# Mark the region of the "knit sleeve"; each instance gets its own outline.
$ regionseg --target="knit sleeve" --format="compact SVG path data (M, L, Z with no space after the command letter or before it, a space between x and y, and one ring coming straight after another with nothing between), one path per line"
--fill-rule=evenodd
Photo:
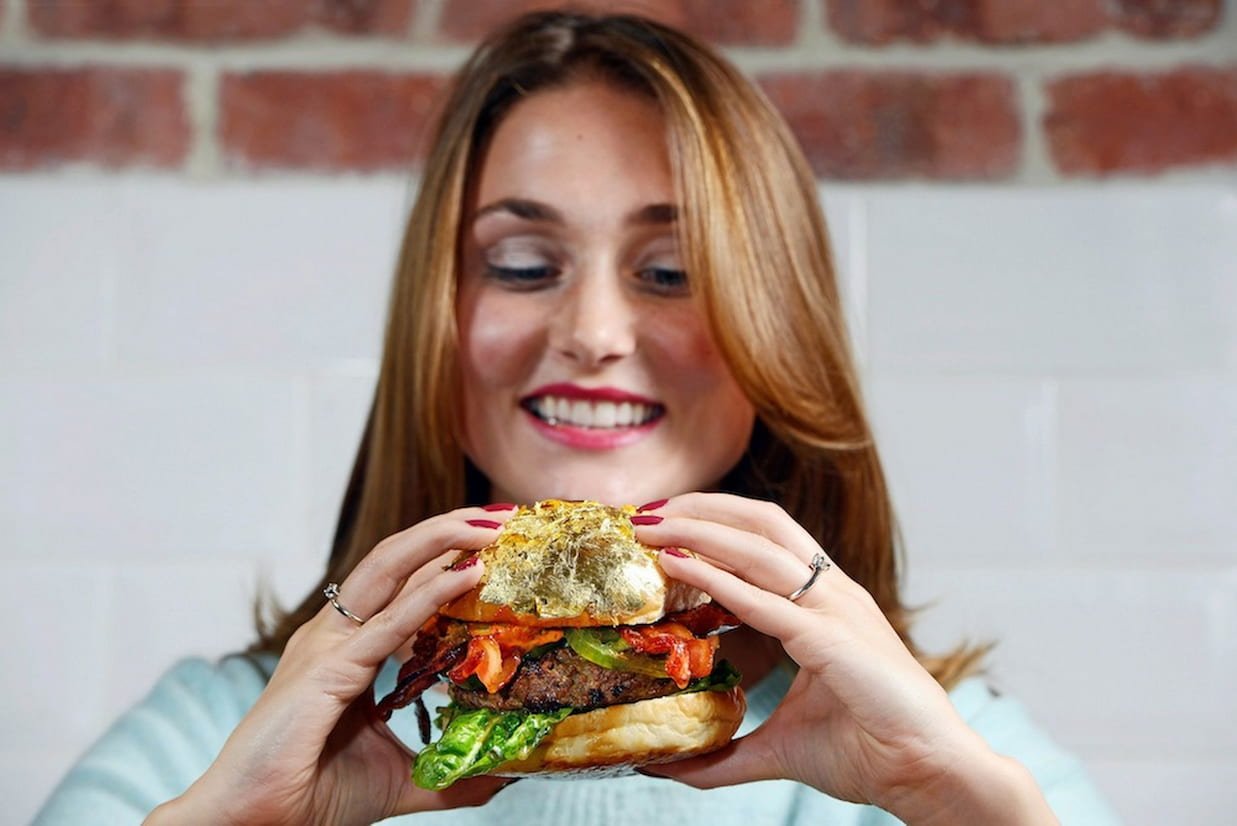
M90 823L99 826L138 823L159 804L179 795L211 765L226 739L263 690L272 664L262 660L234 655L215 664L199 659L182 661L165 674L143 701L122 716L65 776L35 820L35 826Z
M955 704L968 722L996 752L1016 759L1032 773L1062 826L1117 826L1120 820L1090 779L1082 762L1055 742L1044 730L1035 724L1025 707L1017 700L995 694L981 679L971 679L960 685L952 694Z

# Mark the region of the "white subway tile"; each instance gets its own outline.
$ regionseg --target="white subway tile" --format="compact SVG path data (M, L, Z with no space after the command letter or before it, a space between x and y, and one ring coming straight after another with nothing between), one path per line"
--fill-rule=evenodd
M1167 759L1134 761L1116 758L1109 760L1101 759L1088 761L1092 776L1114 806L1127 826L1166 826L1170 824L1197 824L1202 825L1231 823L1237 809L1237 760L1211 763L1187 762Z
M1079 549L1116 554L1135 552L1177 559L1195 553L1237 555L1237 379L1196 379L1153 381L1068 381L1060 387L1060 495L1064 542Z
M911 568L970 559L986 563L1042 557L1055 551L1053 479L1055 397L1051 384L1014 380L975 380L941 377L934 379L877 379L868 385L869 401Z
M199 656L211 659L245 648L255 637L251 612L257 584L254 563L242 562L194 564L172 560L155 564L131 564L118 567L115 573L116 592L109 620L113 645L109 652L109 677L102 693L108 719L113 718L146 695L162 674L182 657Z
M309 523L312 545L325 551L330 548L343 497L372 400L376 379L376 372L368 375L321 375L312 380L310 394L310 418L311 482Z
M1237 209L1230 208L1233 194L1221 187L1120 186L1029 190L892 190L873 194L869 204L869 332L872 363L878 371L994 372L1026 374L1133 373L1181 373L1223 367L1237 317L1230 285L1237 259Z
M191 186L158 183L134 187L127 202L127 223L136 240L120 278L117 297L119 354L123 364L234 364L308 368L339 359L371 357L379 353L387 299L402 229L405 186L394 181L295 182L257 181Z
M916 636L928 650L943 650L964 638L999 642L990 660L993 683L1025 702L1057 740L1087 755L1121 755L1133 759L1220 759L1237 754L1237 717L1233 713L1233 690L1237 677L1237 571L1113 569L940 569L912 574L907 592L910 604L931 604L919 621Z
M46 749L79 750L100 733L105 711L99 686L110 665L110 645L105 621L110 603L111 583L101 567L36 564L32 562L11 562L5 566L4 622L0 650L0 729L4 734L4 747L17 750Z
M69 368L97 368L107 359L111 293L118 269L117 236L122 228L114 209L114 189L105 185L86 187L67 181L0 179L0 369L7 373Z
M294 469L294 396L287 382L203 377L76 381L7 380L0 383L0 522L10 526L0 555L8 559L109 559L145 556L160 558L226 554L243 556L283 548L300 537L299 511L290 484Z
M862 364L866 361L866 303L867 299L866 268L866 203L861 195L849 189L825 186L820 189L822 206L825 216L837 282L845 316L858 361Z

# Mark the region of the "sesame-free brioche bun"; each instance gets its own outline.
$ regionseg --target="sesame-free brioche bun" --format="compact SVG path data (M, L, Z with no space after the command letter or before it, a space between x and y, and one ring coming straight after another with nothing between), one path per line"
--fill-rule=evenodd
M478 552L486 566L481 581L471 590L439 610L445 616L469 622L499 622L538 627L595 627L653 623L672 612L686 610L708 601L708 597L696 588L668 578L657 562L657 550L637 541L630 520L637 510L632 506L612 507L591 501L544 500L531 506L522 506L503 526L495 542Z
M567 717L524 759L503 764L491 773L504 776L553 775L616 775L629 773L637 766L668 762L714 751L729 743L738 729L747 707L742 690L737 686L725 691L700 691L605 707Z

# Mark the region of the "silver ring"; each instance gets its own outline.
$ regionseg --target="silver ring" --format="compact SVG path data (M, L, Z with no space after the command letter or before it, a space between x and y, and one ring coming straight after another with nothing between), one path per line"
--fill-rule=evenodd
M340 594L340 588L337 583L331 582L323 590L324 595L338 612L358 625L364 624L364 620L349 610L338 601L338 597Z
M824 553L818 552L814 556L811 562L811 571L809 576L804 584L786 598L793 602L797 601L813 587L820 574L832 567L832 563L828 561Z

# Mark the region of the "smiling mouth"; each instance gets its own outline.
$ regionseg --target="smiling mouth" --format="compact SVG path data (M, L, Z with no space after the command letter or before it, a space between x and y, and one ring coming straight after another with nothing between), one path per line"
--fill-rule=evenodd
M553 426L567 426L598 430L608 430L638 427L652 423L666 414L664 405L623 402L599 401L595 402L551 396L538 396L522 400L521 406L542 421Z

